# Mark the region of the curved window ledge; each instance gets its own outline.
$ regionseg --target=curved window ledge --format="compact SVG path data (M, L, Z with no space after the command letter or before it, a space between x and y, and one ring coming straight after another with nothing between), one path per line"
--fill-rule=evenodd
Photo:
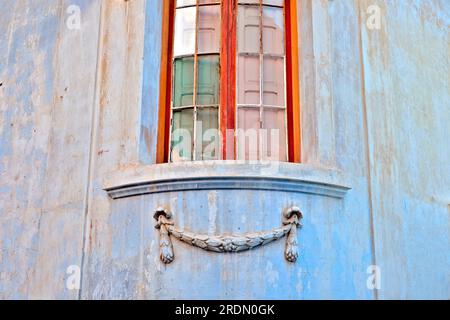
M142 165L123 169L112 173L105 178L104 184L105 188L111 198L116 199L149 194L185 191L210 190L260 190L314 194L336 198L343 198L350 188L345 178L339 170L320 168L304 164L282 163L277 162L252 164L244 163L237 161L213 161L211 162L190 162L171 164L165 164L146 166Z

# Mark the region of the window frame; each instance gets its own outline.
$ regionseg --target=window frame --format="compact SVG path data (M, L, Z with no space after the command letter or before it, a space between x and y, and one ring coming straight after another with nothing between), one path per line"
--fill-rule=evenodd
M221 10L220 80L219 115L218 123L221 134L222 160L236 160L237 155L235 134L231 135L227 134L231 130L236 131L236 116L237 40L237 20L238 0L225 0L220 3ZM301 154L300 99L298 43L297 16L297 0L285 0L284 9L285 31L286 79L286 103L288 162L301 163ZM162 15L162 41L160 75L159 110L158 115L158 134L156 158L156 163L169 163L170 143L172 89L173 85L173 60L174 22L176 6L176 0L167 0L163 2Z

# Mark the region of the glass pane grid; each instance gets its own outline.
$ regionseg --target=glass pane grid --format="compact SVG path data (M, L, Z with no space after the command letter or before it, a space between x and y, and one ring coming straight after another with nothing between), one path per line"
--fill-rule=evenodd
M177 0L177 7L175 15L174 64L171 141L170 153L169 157L170 161L209 160L219 157L220 147L214 147L221 140L213 136L212 132L218 132L220 69L220 57L221 13L220 0ZM190 144L180 136L180 132L190 134ZM180 152L180 148L190 148L190 150Z
M237 107L236 118L238 129L257 129L257 141L253 141L257 150L250 150L248 145L240 146L244 141L238 139L238 157L253 161L256 152L258 159L275 158L281 161L287 161L287 151L286 84L284 29L284 0L239 0L238 13L238 34ZM271 131L279 135L279 142L272 147Z
M269 6L284 7L284 0L240 0L237 2L241 5L258 5L263 4L261 5Z
M194 7L198 5L199 6L220 5L221 4L221 0L198 0L198 4L197 5L197 0L177 0L176 3L176 9L181 8L194 6Z
M237 104L238 107L255 108L264 108L281 109L286 109L286 107L285 106L269 105L257 105L241 104Z

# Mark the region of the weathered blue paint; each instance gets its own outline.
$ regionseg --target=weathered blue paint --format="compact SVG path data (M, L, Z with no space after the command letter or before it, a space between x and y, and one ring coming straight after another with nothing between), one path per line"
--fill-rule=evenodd
M409 4L404 2L386 3L378 1L385 16L382 30L374 34L363 29L363 49L368 117L371 172L371 183L373 198L375 243L377 262L385 274L382 280L382 287L389 287L393 290L380 290L380 298L448 298L450 289L449 223L450 147L447 140L450 115L449 65L448 50L450 16L449 3L445 1L415 1Z
M311 180L319 170L328 170L346 178L342 185L352 187L342 199L313 194L258 190L214 190L165 192L112 200L103 188L134 181L156 179L155 169L161 45L162 0L107 1L93 0L6 1L2 2L0 48L0 298L121 299L193 298L332 299L450 298L450 145L448 141L450 117L449 50L450 1L438 0L387 1L381 0L298 1L299 13L303 164L282 173ZM245 233L279 227L282 209L296 203L304 212L303 227L299 232L300 257L295 265L284 261L282 241L237 255L207 253L174 240L175 262L166 266L159 261L157 232L154 228L153 211L160 205L172 210L177 226L205 234ZM81 291L67 289L67 267L74 265L82 267ZM80 5L82 29L70 31L66 25L68 5ZM380 31L366 28L368 6L379 5L383 17ZM381 290L367 289L367 268L374 263L381 268ZM206 167L195 165L158 174L187 176ZM236 163L215 170L218 175L238 171Z
M152 164L156 162L156 153L158 126L156 125L158 121L159 97L160 65L162 45L162 20L163 2L158 0L150 0L146 2L145 15L145 27L143 71L142 75L143 79L142 90L142 101L141 106L140 129L139 154L141 162L145 164Z

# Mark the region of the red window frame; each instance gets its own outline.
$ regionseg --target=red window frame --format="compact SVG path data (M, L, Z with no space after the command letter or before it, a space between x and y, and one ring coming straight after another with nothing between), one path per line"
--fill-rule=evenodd
M222 138L222 150L223 160L234 160L236 156L236 142L233 134L227 136L227 132L234 131L236 127L236 73L237 31L237 0L222 0L221 9L221 32L220 71L220 120L219 124ZM300 96L298 52L297 9L297 0L285 0L285 27L286 39L285 43L286 49L286 74L288 153L288 162L301 163ZM156 163L167 163L169 159L170 137L170 124L172 89L172 69L174 26L174 19L176 7L175 0L165 0L163 7L163 18L162 41L160 87L159 108L158 139L156 158Z

